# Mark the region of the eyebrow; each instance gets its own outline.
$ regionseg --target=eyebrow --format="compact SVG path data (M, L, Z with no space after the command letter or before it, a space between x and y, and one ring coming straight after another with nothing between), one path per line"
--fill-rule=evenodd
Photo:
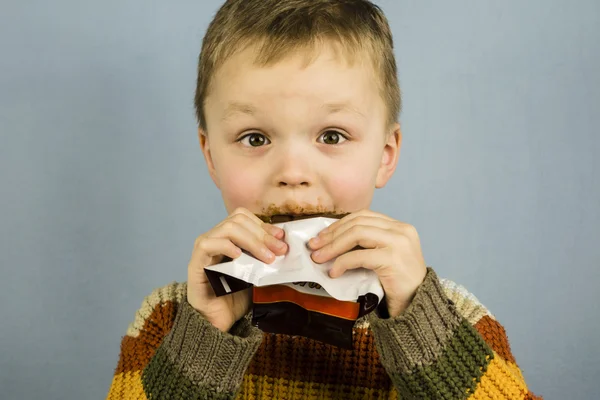
M228 103L221 121L229 120L234 115L238 113L253 116L259 111L253 104L237 102ZM354 114L363 118L367 118L364 114L354 107L353 107L348 103L328 103L321 105L321 109L325 108L329 115L342 112L346 112Z
M252 116L257 113L257 108L252 105L247 103L233 102L228 105L225 110L222 120L223 121L230 119L235 113L240 113Z
M326 103L328 104L323 104L322 107L327 109L329 114L332 114L340 112L347 112L355 114L363 118L367 117L361 112L359 110L352 106L348 103Z

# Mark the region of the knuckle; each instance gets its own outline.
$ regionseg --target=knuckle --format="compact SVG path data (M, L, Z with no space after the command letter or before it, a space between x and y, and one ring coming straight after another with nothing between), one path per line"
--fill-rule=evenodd
M204 240L204 235L201 235L197 237L194 242L194 249L195 249L199 248L202 244Z
M364 229L364 226L360 225L354 225L348 230L351 235L354 236L360 233L361 230Z
M206 240L202 240L198 242L196 249L202 251L206 251L207 247L207 242Z
M411 242L411 240L408 236L404 235L400 235L398 239L399 244L402 246L409 246Z
M262 249L266 246L266 242L265 238L261 239L257 238L253 241L253 243L256 249Z
M231 220L239 224L243 223L248 217L244 214L241 214L240 213L233 215L231 218Z
M237 224L236 222L230 219L227 220L222 223L222 228L227 231L230 231L234 229Z
M324 254L328 255L328 256L333 254L339 256L341 255L340 252L344 247L344 244L339 242L331 242L331 243L325 246L321 249L321 253Z
M263 232L261 239L263 243L267 243L267 241L270 241L272 236L268 233L267 232Z
M365 225L368 219L366 216L361 214L361 215L355 218L356 223L359 225Z
M409 237L413 238L418 236L418 232L416 228L412 225L408 224L405 224L404 227L404 233Z
M248 211L244 208L242 207L238 207L233 211L232 216L242 215L246 215Z

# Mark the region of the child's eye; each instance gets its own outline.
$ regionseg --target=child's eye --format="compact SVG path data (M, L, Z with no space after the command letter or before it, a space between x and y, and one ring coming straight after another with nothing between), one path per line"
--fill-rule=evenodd
M258 147L263 146L266 144L270 144L270 143L269 139L265 136L261 134L255 133L250 133L238 139L238 142L250 147Z
M327 130L329 131L325 131L322 135L320 135L319 139L323 138L323 140L319 142L327 144L334 145L342 143L348 139L344 136L344 135L337 131L331 130Z

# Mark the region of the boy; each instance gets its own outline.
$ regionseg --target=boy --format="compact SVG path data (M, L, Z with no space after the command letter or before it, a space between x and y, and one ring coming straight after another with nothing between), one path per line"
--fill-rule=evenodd
M383 187L395 171L401 145L401 132L397 119L400 109L400 96L390 28L381 10L366 0L228 0L218 12L205 35L200 56L195 103L199 122L199 141L212 179L221 192L229 217L196 239L188 269L188 283L175 283L154 291L143 303L122 342L120 357L108 398L119 399L324 398L355 399L374 398L533 399L511 353L504 330L484 306L463 288L440 278L425 264L416 228L369 210L374 189ZM305 338L263 333L249 323L252 300L249 290L216 298L207 280L203 267L221 262L224 256L237 258L243 249L268 264L288 250L282 230L257 218L274 214L312 214L321 212L350 213L309 241L313 260L319 264L337 257L330 272L332 279L358 266L375 270L385 291L385 302L381 308L355 324L352 350L342 349Z

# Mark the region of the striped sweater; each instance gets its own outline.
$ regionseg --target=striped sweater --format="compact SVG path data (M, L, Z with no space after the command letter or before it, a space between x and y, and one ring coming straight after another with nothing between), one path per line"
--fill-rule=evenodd
M173 283L155 291L146 298L122 340L119 360L107 399L405 399L537 399L530 392L511 352L504 328L486 308L471 294L451 281L439 279L430 267L409 308L396 318L382 319L372 313L356 322L353 334L353 350L342 349L301 337L263 333L251 325L249 316L237 322L228 333L221 332L205 320L186 300L186 283Z

